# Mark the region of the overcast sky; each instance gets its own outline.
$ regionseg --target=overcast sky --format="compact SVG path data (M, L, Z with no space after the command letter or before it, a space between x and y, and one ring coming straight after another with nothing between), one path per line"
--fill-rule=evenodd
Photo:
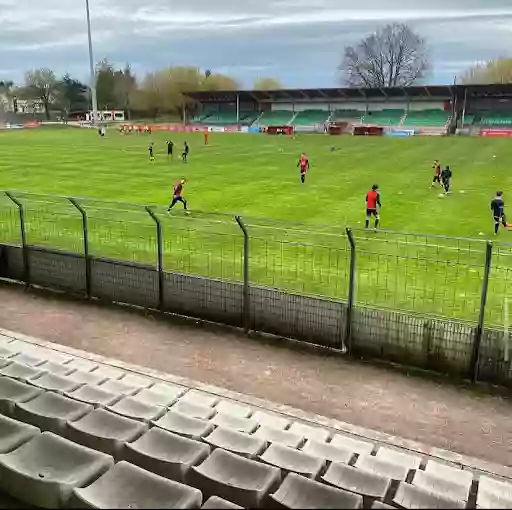
M432 83L452 83L454 77L476 61L512 54L512 0L364 0L359 3L352 0L90 0L95 59L107 58L120 66L129 61L138 73L170 65L192 65L234 75L249 87L255 78L266 76L278 77L288 87L337 86L339 77L337 68L344 45L357 41L389 21L406 21L427 38L434 69L427 80ZM0 79L21 80L26 69L49 66L59 73L69 72L83 80L88 77L88 59L84 0L0 0Z

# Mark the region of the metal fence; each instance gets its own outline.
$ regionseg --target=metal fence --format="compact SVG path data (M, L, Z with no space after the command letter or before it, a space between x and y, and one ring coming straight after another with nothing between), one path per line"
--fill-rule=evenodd
M292 295L316 297L333 302L343 302L346 306L341 344L350 350L358 325L354 310L381 310L408 314L413 317L449 319L474 326L474 338L470 343L472 376L476 377L484 328L502 328L508 332L507 287L512 284L512 244L479 240L337 227L332 225L309 225L193 211L189 216L179 209L170 214L160 207L5 191L0 193L0 243L23 248L23 281L32 282L29 249L44 248L81 255L85 262L83 287L88 297L93 296L91 262L98 259L125 261L156 269L158 276L158 306L162 309L167 275L171 273L196 276L217 281L239 283L242 287L243 325L249 330L254 323L250 316L254 288L275 289ZM442 348L456 356L468 356L468 342L460 345L453 339ZM429 339L426 348L431 349L437 333L420 321L421 336ZM320 324L326 319L312 310L309 316ZM366 311L366 322L372 320Z

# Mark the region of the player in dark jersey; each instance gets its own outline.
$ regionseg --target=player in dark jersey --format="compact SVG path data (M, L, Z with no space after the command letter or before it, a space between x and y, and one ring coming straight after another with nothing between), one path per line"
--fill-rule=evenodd
M189 150L189 146L187 142L185 140L183 148L182 157L183 162L187 162L188 160Z
M154 142L152 142L148 145L149 159L152 163L155 160L154 155Z
M184 186L186 182L185 178L180 180L181 181L176 182L173 188L173 198L171 204L169 205L168 212L176 205L176 203L180 202L184 205L184 209L187 213L187 202L182 196Z
M297 167L300 168L300 178L302 183L305 183L306 175L309 169L309 161L307 155L304 153L302 153L297 164Z
M435 173L434 177L432 181L431 186L432 188L437 182L440 186L441 184L441 172L442 174L441 166L438 160L435 160L432 168L434 169Z
M451 186L451 179L453 174L449 166L447 166L442 170L441 175L441 182L446 194L449 193Z
M168 160L171 159L173 159L173 151L174 143L171 141L166 141L167 147L167 154Z
M373 217L375 218L375 222L374 227L377 228L379 224L380 220L379 210L381 206L379 188L377 184L372 186L372 190L367 193L366 198L366 218L365 227L368 228L369 226L370 218Z
M508 227L505 214L505 204L503 198L503 191L498 191L495 198L491 202L490 207L493 213L494 223L495 223L494 230L495 235L497 234L499 229L500 223L506 228Z

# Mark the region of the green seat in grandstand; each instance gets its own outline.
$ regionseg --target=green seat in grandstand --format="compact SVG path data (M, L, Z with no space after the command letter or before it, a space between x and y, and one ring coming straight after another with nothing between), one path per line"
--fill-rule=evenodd
M332 120L360 120L365 115L365 111L360 110L348 109L340 109L334 111L332 115Z
M298 113L292 123L294 125L306 125L324 124L330 116L329 112L325 110L316 110L312 109L310 110L305 110Z
M405 126L416 126L439 127L444 127L448 122L450 114L440 109L428 109L424 110L410 110L403 124Z
M286 110L275 110L270 112L265 112L259 120L259 125L270 126L274 125L277 126L282 125L286 125L290 123L294 115L292 111Z
M480 123L485 125L494 126L507 126L512 125L512 111L503 110L505 111L496 110L498 111L490 111L482 112Z
M468 126L474 124L476 116L471 114L467 114L464 116L464 120L463 124L466 126Z
M404 115L405 111L400 109L383 109L369 112L365 115L364 119L364 123L368 124L387 125L396 125L400 124L401 120Z

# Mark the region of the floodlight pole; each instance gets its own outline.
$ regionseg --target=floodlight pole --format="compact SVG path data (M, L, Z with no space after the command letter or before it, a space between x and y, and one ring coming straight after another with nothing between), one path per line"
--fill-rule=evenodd
M87 25L88 35L89 58L90 70L90 82L92 110L92 117L91 122L94 126L96 124L98 108L97 100L96 81L96 75L94 67L94 62L92 42L91 27L89 4L89 0L85 0L86 8Z

